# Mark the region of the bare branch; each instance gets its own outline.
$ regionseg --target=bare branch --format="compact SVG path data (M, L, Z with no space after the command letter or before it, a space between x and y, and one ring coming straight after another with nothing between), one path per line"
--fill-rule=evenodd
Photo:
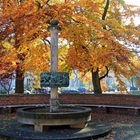
M47 41L49 45L51 45L50 41L47 39L43 39L44 44L46 44Z
M104 12L102 16L102 20L105 20L108 10L109 6L110 0L107 0L106 3L104 10Z
M99 80L101 80L107 76L108 76L109 70L107 66L105 66L106 69L106 73L104 75L99 78Z

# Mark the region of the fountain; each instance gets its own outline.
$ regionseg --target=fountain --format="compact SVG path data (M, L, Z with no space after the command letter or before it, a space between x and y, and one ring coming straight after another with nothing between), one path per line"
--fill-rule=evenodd
M68 125L75 128L83 128L86 126L87 122L91 120L91 110L92 109L83 107L75 106L67 106L62 105L59 103L58 94L58 87L64 87L69 86L69 78L68 73L64 72L58 72L58 34L60 30L60 28L58 25L58 21L54 20L50 23L49 29L51 33L51 72L43 72L41 75L41 87L51 87L50 100L50 106L40 107L34 107L19 109L17 112L17 121L23 124L29 124L34 126L34 130L37 131L43 132L43 126L59 126Z
M0 125L0 135L8 138L16 140L20 139L39 140L65 140L72 139L70 140L78 139L80 140L85 139L89 139L107 134L111 129L112 128L108 125L98 124L91 122L91 109L89 108L79 106L69 105L62 105L59 103L58 94L58 87L65 87L69 85L69 77L67 73L65 72L58 72L58 34L60 30L60 28L58 25L58 21L54 20L50 23L49 30L51 34L51 72L45 72L41 74L41 86L44 87L51 87L50 100L50 104L45 106L39 107L29 107L21 108L17 110L17 120L11 121L8 122L8 128L3 121L2 121ZM5 128L6 129L1 129L1 128Z

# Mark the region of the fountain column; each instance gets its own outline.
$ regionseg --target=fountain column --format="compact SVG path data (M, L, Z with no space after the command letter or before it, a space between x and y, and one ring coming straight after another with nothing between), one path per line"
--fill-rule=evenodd
M61 29L60 28L58 25L58 21L54 20L52 21L51 22L49 28L49 29L51 36L51 72L58 72L58 34ZM58 87L51 87L50 100L50 112L54 112L58 110L59 106L58 93Z

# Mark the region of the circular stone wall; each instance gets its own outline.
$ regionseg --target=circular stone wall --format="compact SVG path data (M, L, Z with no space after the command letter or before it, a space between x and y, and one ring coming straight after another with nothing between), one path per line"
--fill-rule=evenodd
M91 110L90 108L75 106L60 106L59 111L57 112L49 112L49 106L47 106L42 107L30 107L22 108L17 110L17 118L18 122L22 123L23 124L28 124L33 125L35 126L35 130L39 131L43 131L42 125L43 126L56 126L65 125L69 125L72 127L77 127L81 128L85 126L87 122L89 122L91 119Z

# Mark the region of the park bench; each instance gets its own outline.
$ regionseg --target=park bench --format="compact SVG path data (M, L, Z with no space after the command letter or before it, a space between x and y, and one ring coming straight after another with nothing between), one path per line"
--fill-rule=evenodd
M96 109L101 109L105 110L106 113L111 113L112 111L112 109L121 111L123 114L123 112L127 112L129 108L130 111L131 109L134 114L135 115L139 115L140 113L140 106L134 106L118 105L114 105L100 104L73 104L75 105L81 105L79 106L89 107L93 109L93 110ZM16 109L23 107L35 106L39 107L37 106L43 106L46 104L25 104L23 105L8 105L0 106L0 113L4 113L5 112L11 113L16 111ZM72 104L70 104L72 105L74 105Z
M3 112L12 113L16 111L16 109L24 107L29 107L34 106L38 107L39 106L44 106L44 104L23 104L25 105L21 104L23 105L6 105L0 106L0 113L5 113Z
M95 108L99 108L97 109L103 108L104 109L106 113L111 113L111 109L122 110L122 113L124 111L125 112L129 109L133 110L134 114L135 115L139 115L140 113L140 106L134 106L120 105L113 105L99 104L79 104L79 105L92 108L94 109Z

